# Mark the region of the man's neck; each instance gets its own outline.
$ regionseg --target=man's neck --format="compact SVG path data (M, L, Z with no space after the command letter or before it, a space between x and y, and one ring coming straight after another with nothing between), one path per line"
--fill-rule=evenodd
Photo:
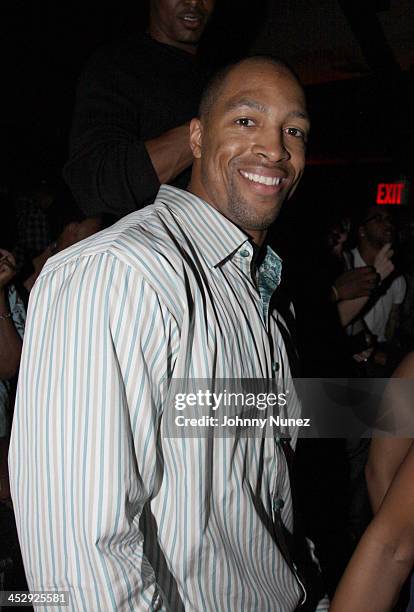
M255 245L260 248L263 246L266 240L268 233L268 229L253 230L249 229L245 229L241 228L246 233L250 236Z
M237 223L229 216L225 214L225 212L215 205L204 188L199 177L195 178L194 165L193 167L193 173L189 183L186 189L189 192L200 198L221 214L248 236L252 243L259 249L261 248L265 241L268 231L267 229L259 230L254 230L248 229Z

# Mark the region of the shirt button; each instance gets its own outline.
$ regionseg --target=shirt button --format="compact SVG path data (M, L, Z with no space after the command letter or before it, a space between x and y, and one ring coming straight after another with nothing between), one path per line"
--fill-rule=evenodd
M245 258L248 257L249 257L250 254L248 250L247 249L243 249L245 250L240 251L240 255Z
M274 372L278 372L280 368L280 366L278 362L273 362L272 365L272 371Z
M276 511L280 511L284 506L284 500L281 498L276 498L273 502L273 510Z

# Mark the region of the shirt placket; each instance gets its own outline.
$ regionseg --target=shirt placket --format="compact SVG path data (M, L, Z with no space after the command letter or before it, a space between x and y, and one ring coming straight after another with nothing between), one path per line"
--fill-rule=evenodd
M258 270L256 275L256 279L252 279L252 264L253 250L250 245L243 245L239 252L240 260L239 264L243 271L255 288L255 293L260 306L259 310L264 330L267 340L266 369L269 373L272 380L280 379L281 374L280 369L279 356L274 353L278 350L278 346L274 344L269 323L269 309L270 299L273 292L279 281L280 276L274 278L274 287L271 286L271 279L270 274L266 260ZM273 455L274 461L274 467L270 485L272 514L274 520L277 512L280 516L285 503L284 494L283 490L286 478L285 470L286 470L284 454L281 447L282 439L278 434L275 438L271 438L267 440L272 447L268 451ZM261 282L260 274L268 273L267 283Z
M277 373L278 365L273 359L273 344L269 327L269 322L268 309L264 303L262 294L260 290L260 284L258 280L258 273L253 279L252 270L253 248L248 242L243 244L235 256L235 262L242 272L250 286L256 302L255 306L261 321L263 332L266 336L266 367L265 371L269 373L269 377L273 377L273 372Z

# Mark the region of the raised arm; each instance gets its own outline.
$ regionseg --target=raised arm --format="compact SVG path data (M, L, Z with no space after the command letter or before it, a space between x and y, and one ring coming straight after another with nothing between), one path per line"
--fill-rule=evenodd
M154 101L153 108L148 108L151 104L152 93L145 90L146 84L139 81L138 76L102 51L90 60L79 82L71 136L69 160L64 168L64 176L80 206L87 216L108 213L120 216L127 214L153 200L161 183L169 182L191 164L192 156L189 144L189 128L187 123L176 124L173 110L167 124L171 129L165 130L161 128L168 110L162 102ZM156 127L158 118L163 117L158 123L158 135L153 138L145 138L149 112Z

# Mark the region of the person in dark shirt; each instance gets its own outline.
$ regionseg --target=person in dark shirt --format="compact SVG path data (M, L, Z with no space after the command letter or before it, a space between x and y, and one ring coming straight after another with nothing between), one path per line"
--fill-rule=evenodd
M215 5L215 0L150 0L150 16L148 32L101 49L94 54L87 64L79 82L70 142L69 159L64 168L64 177L83 212L89 216L106 213L122 216L153 201L161 183L170 183L179 187L185 187L189 177L188 169L192 160L189 144L189 122L196 113L204 79L196 55L198 44Z

